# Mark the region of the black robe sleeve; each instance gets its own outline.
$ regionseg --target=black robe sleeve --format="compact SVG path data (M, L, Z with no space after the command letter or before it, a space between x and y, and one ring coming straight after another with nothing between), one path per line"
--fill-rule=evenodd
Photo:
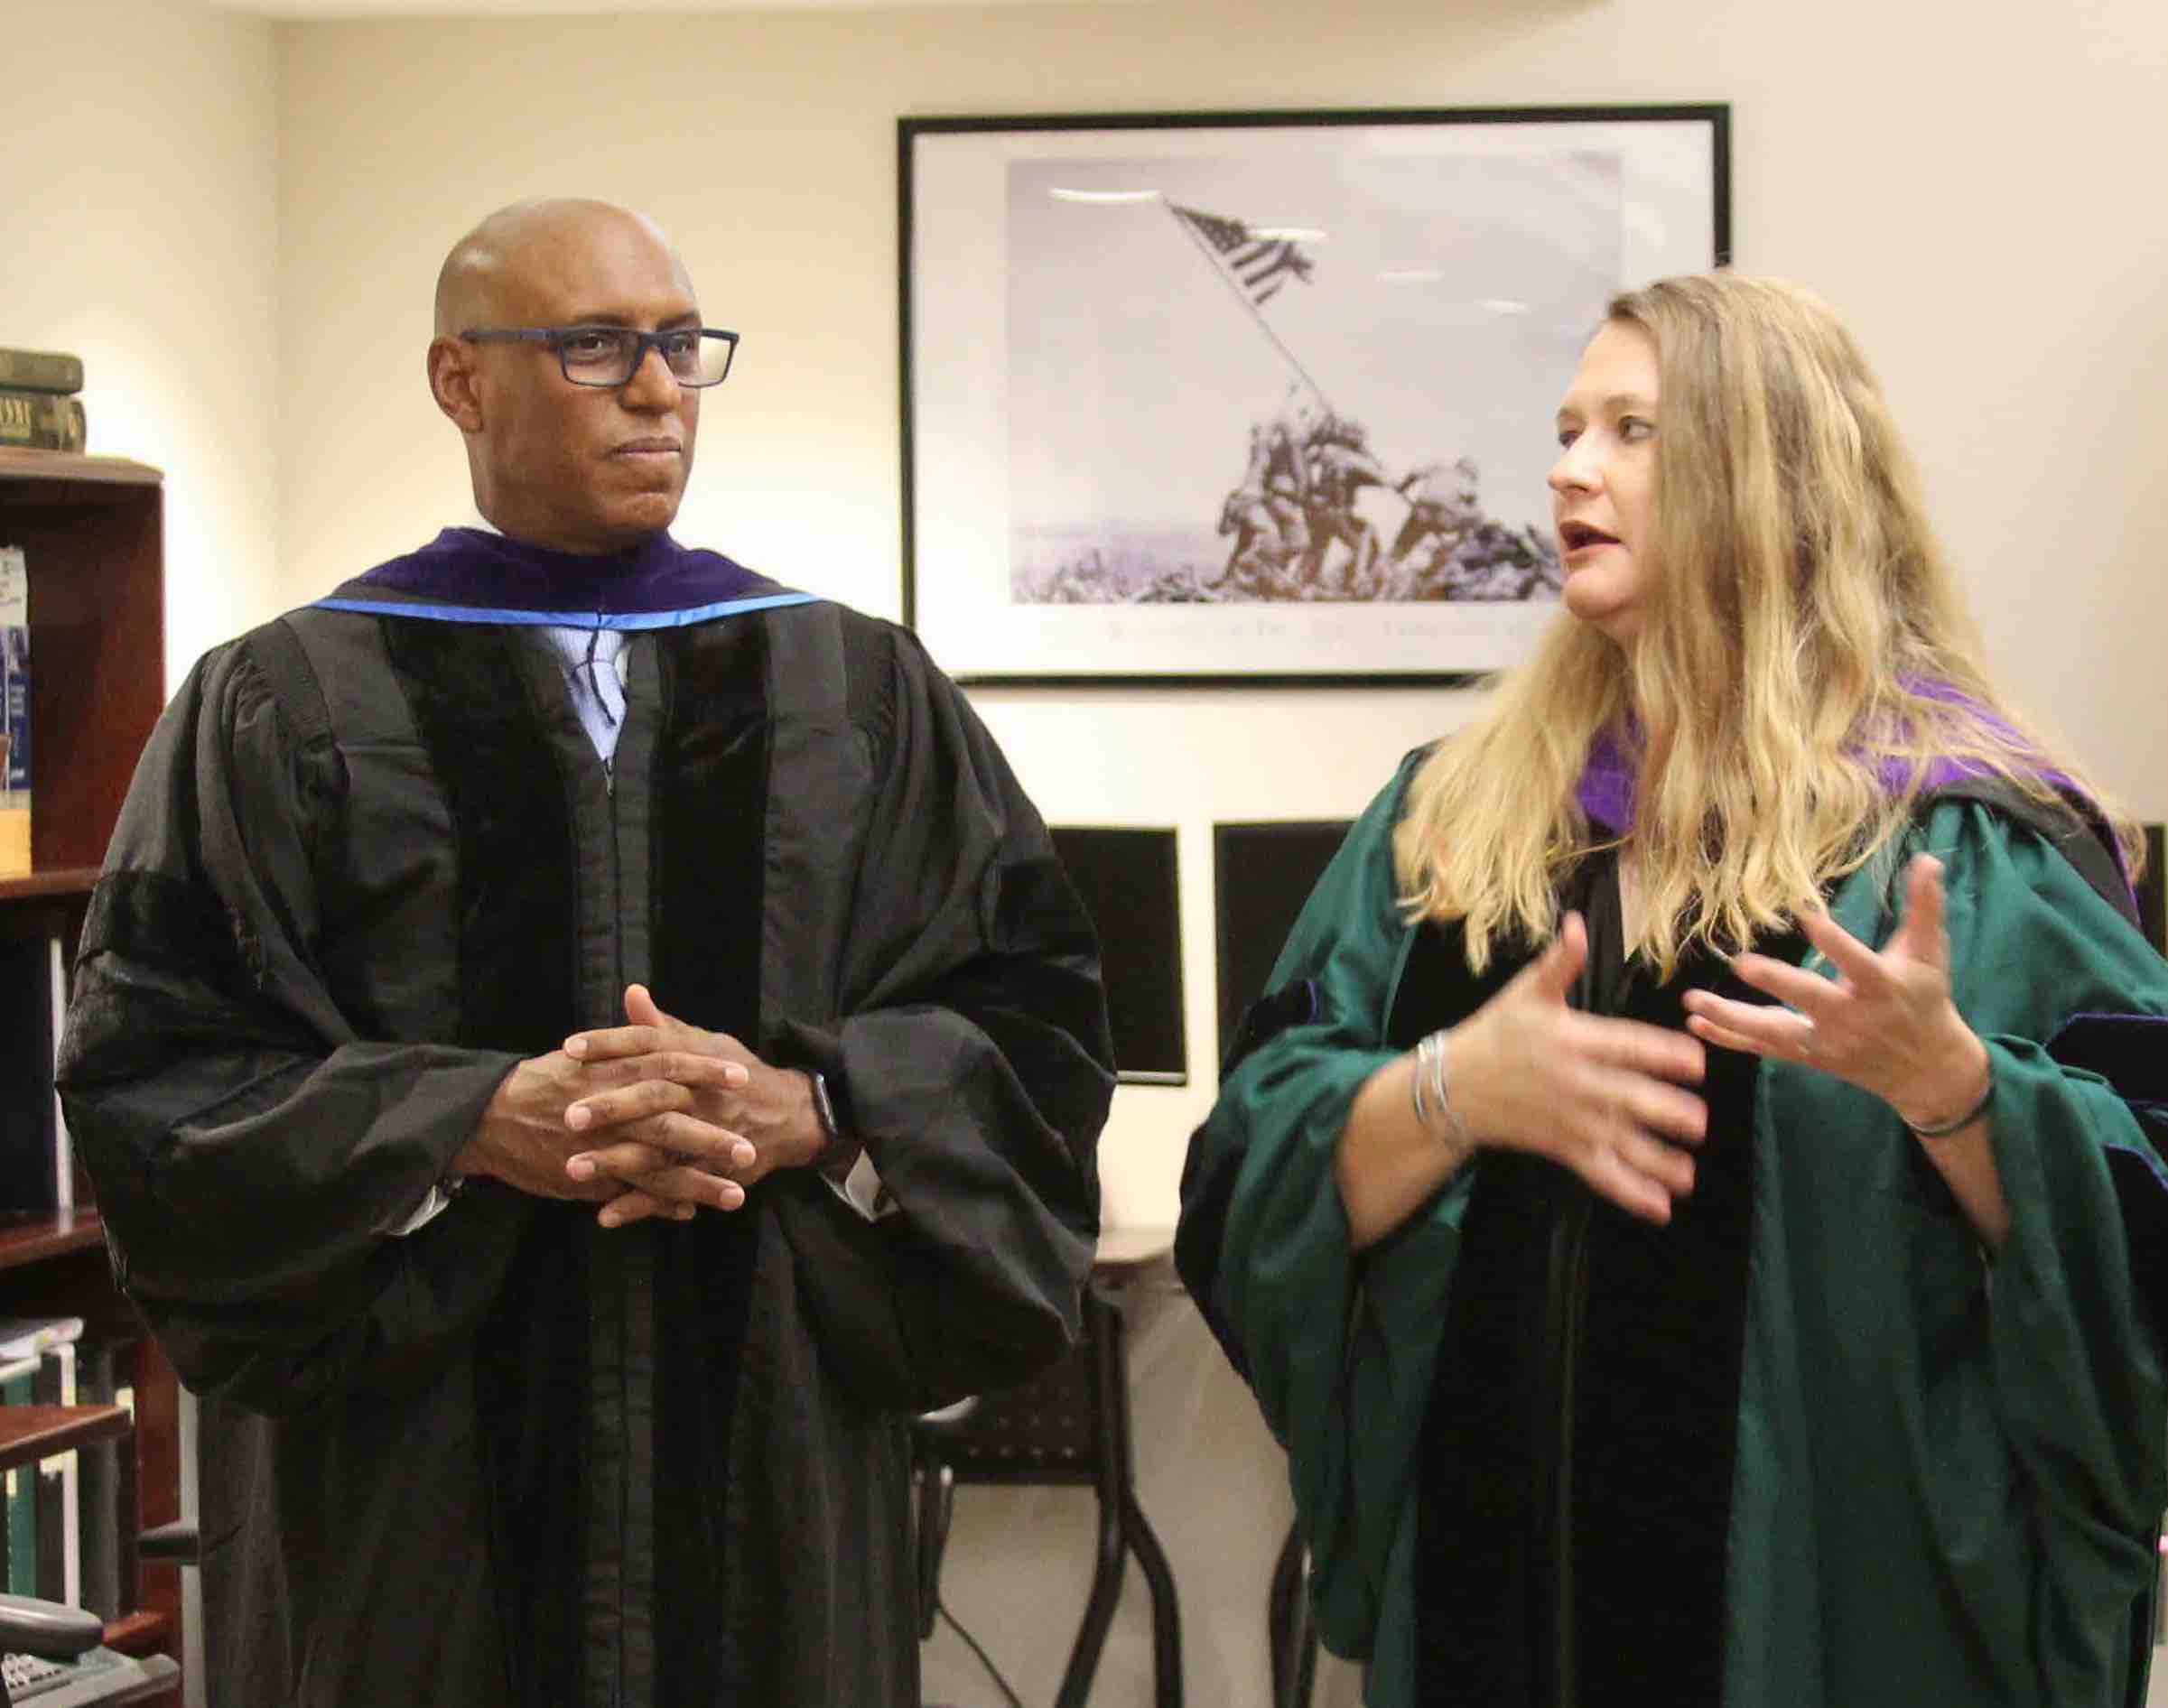
M1112 1063L1093 933L1038 816L968 703L904 632L893 630L890 676L884 713L875 719L874 800L842 952L842 1015L832 1024L783 1023L771 1044L785 1058L830 1074L842 1129L865 1146L899 1212L869 1223L814 1181L792 1196L786 1219L824 1349L840 1359L865 1398L916 1408L1022 1379L1072 1343L1099 1224L1094 1146L1112 1099Z
M312 951L320 924L313 859L340 808L343 767L328 737L296 745L243 640L207 654L173 700L145 747L85 919L59 1078L70 1132L96 1186L118 1276L191 1387L271 1414L295 1411L329 1393L430 1369L470 1330L495 1294L524 1208L508 1193L474 1193L408 1238L395 1238L466 1142L516 1056L430 1044L362 1042L331 998Z

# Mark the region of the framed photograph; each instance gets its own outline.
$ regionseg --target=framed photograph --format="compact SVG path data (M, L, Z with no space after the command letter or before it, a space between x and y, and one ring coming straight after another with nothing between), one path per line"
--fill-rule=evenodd
M1555 611L1561 579L1546 489L1555 405L1611 294L1661 275L1705 270L1728 258L1727 107L1681 107L913 118L899 120L905 611L939 664L966 682L1436 682L1510 665Z

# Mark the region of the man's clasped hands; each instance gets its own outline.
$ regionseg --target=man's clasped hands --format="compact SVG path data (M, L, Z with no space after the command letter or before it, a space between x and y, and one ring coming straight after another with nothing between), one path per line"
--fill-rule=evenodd
M688 1221L703 1207L727 1211L743 1205L747 1189L777 1167L803 1166L817 1159L827 1144L806 1073L766 1063L729 1034L707 1031L662 1011L646 987L633 983L625 991L626 1026L576 1033L558 1050L521 1062L499 1084L470 1142L453 1162L455 1174L492 1176L535 1196L597 1202L600 1225L616 1228L653 1216Z

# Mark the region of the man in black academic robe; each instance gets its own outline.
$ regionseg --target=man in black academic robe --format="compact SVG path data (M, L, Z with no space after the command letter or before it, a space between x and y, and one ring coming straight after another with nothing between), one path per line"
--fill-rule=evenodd
M221 1708L876 1708L917 1703L916 1626L907 1513L908 1412L1028 1375L1070 1342L1097 1225L1093 1146L1112 1083L1093 942L1038 818L966 703L906 633L671 541L703 385L721 376L680 263L647 222L594 203L537 203L495 215L453 251L440 283L432 387L466 438L484 528L461 528L204 657L145 751L84 929L61 1075L70 1126L97 1184L119 1277L201 1401L201 1527L209 1698Z

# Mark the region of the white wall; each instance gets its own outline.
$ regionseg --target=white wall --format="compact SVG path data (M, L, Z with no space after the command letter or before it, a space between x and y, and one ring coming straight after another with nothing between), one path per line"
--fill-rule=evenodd
M1829 0L1817 10L1689 0L1152 0L1129 5L281 26L153 0L0 0L0 29L38 80L0 168L0 343L73 348L88 359L93 444L168 469L169 677L209 643L423 537L462 504L461 458L421 385L430 280L445 245L480 212L521 194L582 191L650 208L679 237L713 317L749 334L742 369L712 402L685 535L885 615L899 611L893 118L899 114L1719 99L1735 104L1735 234L1741 265L1805 278L1845 307L1878 363L1928 469L1931 496L2012 687L2149 816L2168 812L2168 699L2158 687L2168 623L2156 587L2168 527L2152 476L2168 462L2168 245L2154 217L2168 188L2153 82L2168 58L2168 14L2149 0L2082 0L2008 14L1951 0ZM1000 692L976 696L1050 817L1181 827L1195 1089L1123 1091L1108 1148L1111 1209L1126 1221L1165 1221L1183 1133L1207 1100L1212 1035L1207 826L1214 818L1353 812L1402 751L1465 710L1440 692ZM1189 1628L1195 1702L1259 1700L1254 1626L1214 1608L1255 1610L1269 1555L1193 1522L1233 1501L1270 1538L1285 1512L1253 1426L1186 1327L1158 1315L1142 1336L1147 1491L1189 1594L1216 1594ZM1131 1587L1100 1699L1141 1700L1142 1628ZM957 1599L990 1607L1014 1558L963 1546ZM1084 1519L1058 1496L996 1515L1057 1533ZM1035 1639L1013 1664L1049 1696L1059 1646ZM1221 1479L1192 1481L1171 1448L1202 1435ZM951 1649L932 1668L954 1699L981 1699ZM1248 1501L1230 1466L1267 1464Z
M421 384L431 279L445 246L482 211L522 194L596 193L651 209L681 240L712 317L749 335L741 369L711 404L684 535L884 615L899 611L894 118L900 114L1728 99L1735 107L1735 237L1742 265L1804 278L1844 306L1884 372L2011 686L2149 816L2168 812L2168 698L2158 687L2168 621L2157 587L2168 528L2153 475L2168 464L2168 246L2155 217L2168 192L2154 83L2168 55L2168 13L2150 0L2082 0L2008 14L1955 0L1828 0L1817 10L1685 0L1156 0L1111 6L277 26L154 0L0 0L0 32L38 77L0 166L0 343L76 348L88 362L92 443L168 469L169 676L209 643L423 537L463 505L462 458ZM1212 1044L1207 827L1214 818L1352 813L1402 751L1465 710L1442 692L1002 692L976 695L1049 817L1181 827L1195 1089L1123 1091L1108 1148L1111 1209L1127 1221L1166 1221L1182 1134L1207 1100ZM1192 1702L1262 1700L1256 1611L1284 1503L1257 1425L1186 1320L1148 1312L1138 1356L1147 1505L1159 1517L1189 1601ZM1088 1518L1075 1498L971 1494L960 1519L954 1597L1038 1700L1051 1698ZM1097 1701L1146 1701L1141 1596L1132 1581ZM953 1644L932 1651L935 1695L985 1701ZM1009 1524L1037 1529L1029 1571L991 1538Z
M2168 609L2154 589L2168 535L2152 471L2168 464L2168 250L2153 213L2168 197L2153 79L2168 59L2168 12L2146 0L2083 0L2000 24L1969 0L1829 0L1811 23L1799 9L1692 0L1531 0L1507 9L1467 0L1161 0L1137 5L287 26L281 34L287 455L283 462L284 571L300 595L420 541L463 504L463 460L421 381L430 288L442 250L479 213L523 194L592 193L651 209L684 246L710 318L747 334L739 370L704 410L702 463L680 531L778 576L891 616L900 611L894 118L906 114L1711 100L1735 106L1735 247L1742 266L1803 278L1848 311L1927 466L1931 498L2012 689L2141 809L2168 812L2168 699L2156 687ZM1348 815L1404 751L1465 714L1442 692L1056 692L1004 689L974 695L1050 818L1178 825L1187 886L1192 1091L1124 1089L1106 1148L1111 1213L1132 1222L1169 1220L1182 1134L1208 1103L1213 1047L1207 828L1214 817ZM1553 398L1530 398L1530 434L1542 438Z
M1961 0L1827 0L1815 9L1715 0L1149 0L1140 5L293 26L282 31L284 366L290 390L283 487L284 567L297 597L421 540L463 505L461 456L421 381L433 276L444 248L481 212L521 195L598 194L655 212L684 248L710 319L747 335L740 369L704 408L702 461L680 534L883 615L900 614L895 129L900 115L1726 100L1734 106L1735 251L1742 266L1802 278L1844 308L1884 374L2010 687L2150 817L2168 812L2168 704L2159 664L2168 647L2168 515L2155 471L2168 467L2168 152L2159 143L2157 75L2168 62L2168 10L2153 0L2080 0L2017 11ZM973 695L1049 818L1180 828L1194 1087L1123 1089L1104 1151L1110 1213L1136 1224L1170 1221L1184 1136L1209 1102L1213 1046L1208 826L1216 818L1350 815L1408 747L1465 716L1465 702L1441 692L1000 691ZM1172 1553L1186 1605L1190 1700L1201 1708L1265 1701L1261 1604L1287 1499L1270 1441L1190 1312L1143 1312L1134 1356L1145 1496ZM951 1598L1036 1702L1051 1700L1084 1583L1091 1508L1083 1493L971 1490L959 1507ZM1142 1586L1132 1575L1095 1702L1149 1700ZM931 1701L991 1703L959 1646L943 1637L927 1652ZM1542 439L1554 398L1531 397L1529 433Z
M90 448L164 469L168 684L208 645L276 610L282 602L276 567L279 438L284 395L278 333L276 56L273 29L265 21L137 0L0 0L0 32L14 65L15 116L0 168L0 345L73 350L84 357Z
M2150 817L2168 813L2168 698L2159 688L2168 617L2157 587L2168 528L2154 471L2168 465L2168 193L2154 83L2168 57L2168 13L2151 0L2079 0L2014 13L1955 0L1828 0L1813 12L1732 0L1151 0L1121 5L277 26L162 0L0 0L0 37L34 74L0 168L0 343L74 348L88 359L92 444L168 470L168 678L206 645L424 536L463 505L462 459L421 384L430 281L445 246L479 213L521 194L598 193L651 209L682 242L712 317L749 335L741 369L711 404L684 535L884 615L899 610L894 120L898 114L1725 99L1735 105L1735 236L1742 265L1804 278L1845 307L1884 372L2011 686ZM1207 826L1215 818L1353 812L1403 750L1465 712L1442 692L1002 692L976 695L1049 817L1181 827L1195 1089L1123 1091L1108 1149L1111 1209L1127 1221L1166 1221L1183 1133L1207 1100L1212 1034ZM1284 1505L1259 1427L1186 1316L1146 1311L1137 1359L1146 1491L1189 1597L1192 1702L1262 1700L1255 1613ZM960 1520L953 1597L1040 1701L1051 1698L1088 1520L1075 1497L971 1495ZM1141 1597L1132 1582L1097 1701L1145 1701ZM932 1652L935 1695L984 1701L953 1644ZM1036 1529L1030 1562L991 1539L1009 1524Z

